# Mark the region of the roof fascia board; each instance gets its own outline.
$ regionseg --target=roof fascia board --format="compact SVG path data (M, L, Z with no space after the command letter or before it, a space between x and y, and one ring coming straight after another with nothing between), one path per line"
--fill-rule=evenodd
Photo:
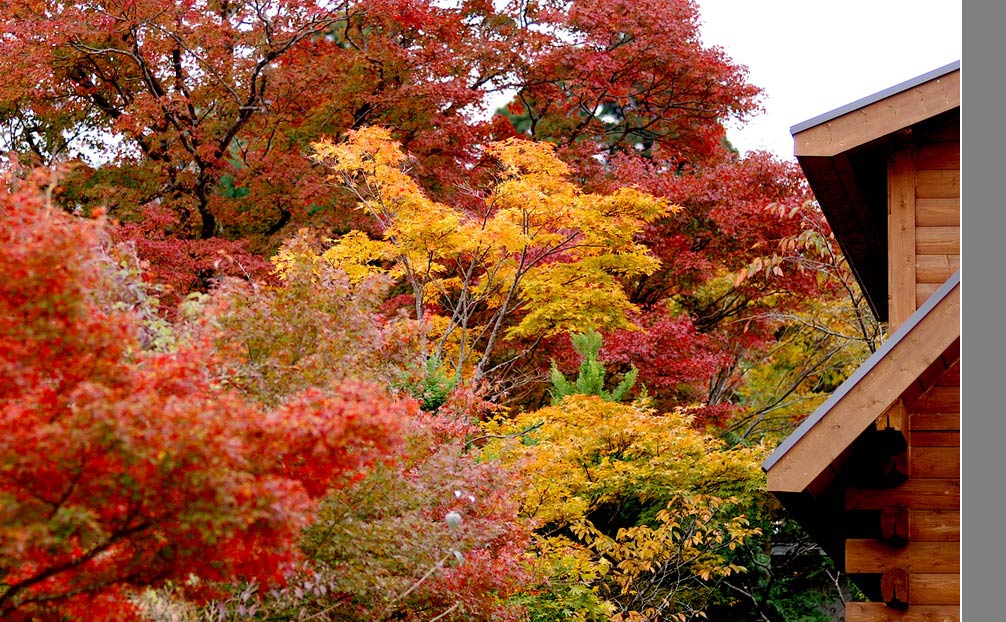
M806 130L892 96L953 72L960 69L960 60L944 66L862 98L794 125L790 129L791 135L795 135Z
M899 86L858 101L796 126L792 129L794 140L794 153L797 158L812 156L831 157L909 127L914 124L960 106L960 71L941 72L941 69Z

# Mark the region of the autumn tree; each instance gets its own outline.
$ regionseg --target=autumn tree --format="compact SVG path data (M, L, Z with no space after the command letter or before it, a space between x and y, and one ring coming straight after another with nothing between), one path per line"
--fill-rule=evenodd
M562 146L565 157L574 164L577 173L594 184L606 178L612 160L619 155L642 156L674 175L680 166L721 160L726 148L724 122L731 118L741 120L759 109L756 98L760 90L747 83L745 69L732 63L719 48L702 46L699 36L699 14L696 4L688 0L579 0L567 3L515 3L525 8L519 22L525 27L545 34L537 38L534 59L519 67L518 92L506 109L518 131Z
M431 328L434 344L424 351L448 363L465 382L476 384L501 364L492 358L497 343L508 337L538 338L567 331L632 327L625 314L633 309L619 279L650 273L658 266L634 237L643 226L669 209L666 202L627 187L608 195L582 193L568 178L569 170L546 144L513 139L491 145L487 151L497 170L495 182L489 188L472 190L479 203L471 210L432 201L403 170L408 158L381 128L370 128L351 134L347 143L318 143L318 157L330 166L339 180L359 197L359 208L375 219L382 238L376 240L360 232L348 232L321 256L359 278L370 272L388 273L403 279L412 293L414 317Z
M404 421L416 412L414 401L394 398L373 385L350 382L325 393L314 388L294 394L274 408L264 408L220 386L221 362L207 341L143 342L153 327L137 309L142 290L123 269L116 249L103 245L101 221L81 221L53 209L29 180L8 180L15 190L0 193L0 242L5 247L0 266L6 276L0 288L0 513L0 614L8 620L102 616L124 620L135 614L128 588L198 576L205 586L239 577L271 584L281 580L297 557L293 542L326 491L355 480L376 462L397 452Z
M60 1L45 9L30 0L14 0L0 19L0 69L6 77L0 92L0 143L27 163L75 162L58 202L69 209L105 206L116 219L148 220L142 206L152 204L175 215L174 223L160 225L171 238L245 238L255 250L271 252L281 236L307 221L344 228L354 226L344 197L332 197L322 182L325 173L305 156L309 143L368 125L385 125L414 157L415 176L435 199L463 201L458 184L481 172L473 168L487 143L520 133L556 144L582 180L592 183L609 176L608 155L642 151L648 158L664 149L672 173L685 160L721 154L724 119L742 118L754 110L757 89L746 84L744 71L715 49L699 43L697 8L687 0L645 2L495 3L473 0L451 3L387 0L333 1L265 0L248 3L174 4ZM487 109L491 97L513 92L511 122ZM216 258L206 257L199 268L211 266Z
M740 509L759 484L761 449L729 448L717 438L695 431L689 417L680 412L658 413L641 405L620 404L585 395L569 395L558 404L501 422L487 451L520 468L523 475L519 511L536 525L536 553L554 581L529 600L529 608L557 612L579 601L588 619L655 620L693 614L703 608L721 580L745 570L731 561L731 552L758 532L749 527Z

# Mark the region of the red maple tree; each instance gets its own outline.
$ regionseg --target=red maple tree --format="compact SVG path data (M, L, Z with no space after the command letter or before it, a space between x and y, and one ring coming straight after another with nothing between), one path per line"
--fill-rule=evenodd
M404 421L418 411L414 401L393 398L376 386L347 382L327 391L307 389L269 410L221 386L219 375L227 369L206 340L180 344L175 351L155 352L141 347L142 319L124 303L123 285L114 254L101 249L102 228L99 220L81 221L49 207L45 194L22 182L18 191L0 193L0 270L5 275L0 292L0 617L17 621L49 616L126 618L132 610L126 589L197 575L208 583L240 578L275 584L297 556L293 541L326 491L363 475L368 466L397 452Z

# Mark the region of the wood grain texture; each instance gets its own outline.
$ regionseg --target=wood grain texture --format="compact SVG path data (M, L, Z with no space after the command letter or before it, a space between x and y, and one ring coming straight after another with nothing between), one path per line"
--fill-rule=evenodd
M960 479L910 479L894 487L883 489L849 487L845 493L845 506L847 510L881 510L888 506L903 505L913 509L931 509L960 510Z
M906 610L902 611L888 607L884 603L861 602L851 602L846 605L845 622L960 622L960 607L956 605L910 605Z
M914 249L915 254L924 255L960 255L960 227L954 226L952 227L917 227L914 239L915 244Z
M910 542L902 547L892 547L874 539L848 539L845 545L845 569L847 573L881 573L901 567L913 573L958 573L960 569L960 548L957 542Z
M944 198L934 198L916 197L916 226L960 226L960 197Z
M912 403L908 404L908 408L912 415L931 413L960 413L960 387L951 387L933 386Z
M959 433L960 427L960 414L957 412L935 412L933 413L912 413L910 419L910 428L914 434L917 431L953 431Z
M916 275L917 283L942 284L960 268L960 254L916 254Z
M909 477L916 478L940 478L947 479L960 477L960 447L924 447L914 446L909 449L908 469Z
M960 542L960 510L929 510L909 509L909 541L932 542L939 541L946 542L951 541Z
M960 172L955 170L920 170L917 175L915 191L918 198L955 198L960 197Z
M794 156L833 156L870 141L887 135L960 106L960 71L956 70L938 78L906 90L807 129L794 135Z
M915 182L914 153L911 146L903 146L894 151L888 166L888 281L889 285L888 300L889 330L893 331L905 321L916 309L916 257L917 251L915 215Z
M960 604L960 593L961 577L959 573L932 574L923 574L909 573L909 604L931 605L940 604L956 605Z

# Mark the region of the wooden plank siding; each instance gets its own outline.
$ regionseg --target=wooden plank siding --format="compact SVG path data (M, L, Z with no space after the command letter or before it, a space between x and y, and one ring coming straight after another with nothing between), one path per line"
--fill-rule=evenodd
M955 542L910 542L902 547L893 547L874 539L848 539L846 543L846 573L882 573L890 569L903 568L912 573L959 573L960 568L959 555L959 544Z
M960 172L956 170L919 170L916 179L916 196L926 198L960 198Z
M903 505L911 509L934 510L938 509L959 511L960 503L960 478L946 479L910 479L892 488L883 489L848 487L845 493L845 506L847 510L881 510L892 505Z
M960 257L959 253L941 255L917 254L916 259L916 275L918 284L934 284L938 286L944 282L956 271L960 268Z
M959 434L960 426L960 414L956 413L912 413L910 419L910 426L913 436L919 431L935 431L954 432Z
M960 197L946 198L932 198L916 196L916 222L918 226L926 227L941 226L960 226Z
M916 439L911 438L912 445L909 450L909 477L916 478L929 478L942 479L959 477L960 469L960 448L956 446L943 447L917 446Z
M915 190L915 307L924 303L960 266L960 143L958 139L918 144L915 150L916 179Z
M911 415L922 414L955 413L959 415L960 407L960 387L934 386L924 393L916 400L907 406Z
M960 605L912 605L903 611L891 608L882 603L870 603L851 602L846 605L845 622L960 622Z
M951 447L960 448L960 431L927 430L920 429L911 434L911 443L914 448Z

